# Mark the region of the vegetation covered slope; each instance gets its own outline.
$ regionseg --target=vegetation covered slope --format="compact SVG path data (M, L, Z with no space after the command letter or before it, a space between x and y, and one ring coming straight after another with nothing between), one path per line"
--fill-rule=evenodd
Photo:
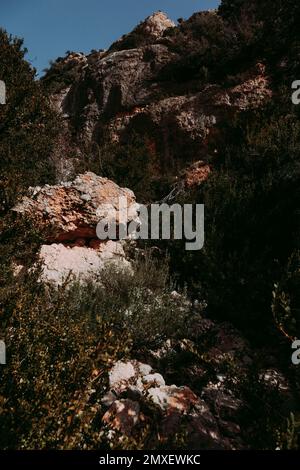
M124 277L116 273L107 273L108 283L98 289L89 285L52 291L39 284L34 276L14 276L11 261L32 257L43 237L31 227L17 225L9 215L2 220L0 311L1 330L10 349L10 366L0 378L1 447L10 448L94 448L98 445L104 410L101 400L107 385L107 373L114 360L148 356L150 348L160 347L167 338L175 342L174 350L161 361L167 377L184 381L200 394L208 383L225 371L229 382L225 384L244 404L237 421L245 446L253 448L291 448L299 446L296 426L299 413L300 370L291 364L291 341L299 335L300 323L299 285L300 277L299 235L300 141L299 108L291 103L291 82L300 78L299 3L292 1L224 0L218 12L198 13L165 31L154 43L140 39L141 27L125 41L127 55L133 48L148 47L141 62L151 64L151 80L139 82L143 106L189 97L207 90L219 90L221 95L253 78L252 68L262 63L269 81L271 97L256 107L227 114L209 140L179 140L173 120L174 106L167 107L167 119L154 128L148 118L134 118L117 143L103 139L104 131L117 119L132 117L129 112L139 113L132 101L123 101L118 88L113 89L107 100L105 112L94 117L95 103L101 112L105 96L93 75L102 59L110 60L110 54L123 52L115 44L109 52L93 52L89 58L90 72L82 55L73 70L60 59L41 83L34 81L34 73L25 60L21 42L1 33L0 54L4 80L10 84L7 107L0 107L1 203L4 214L28 185L51 183L53 175L51 156L57 130L57 117L49 106L47 94L69 89L65 109L73 141L80 146L83 158L78 165L116 179L119 184L131 186L145 202L167 194L179 170L202 157L212 170L205 182L174 194L178 202L206 203L206 240L204 249L198 253L187 253L180 241L160 245L160 252L169 252L171 276L193 301L199 299L206 305L205 316L218 321L230 321L240 328L257 352L250 371L241 370L235 360L225 354L217 365L205 350L220 345L208 334L197 338L190 328L185 293L177 309L170 303L171 290L167 271L156 262L150 266L139 260L134 276ZM279 407L280 383L268 394L261 378L261 371L272 366L289 382L289 394L284 407ZM157 416L153 409L153 417L142 441L124 441L124 448L159 446ZM187 149L180 163L172 167L173 146ZM82 131L96 122L89 145L83 145ZM164 65L156 69L154 51L163 52ZM134 321L128 323L128 309L134 313ZM101 442L104 449L109 446L105 436ZM292 411L297 418L290 418L287 430L287 419ZM157 140L148 140L153 132Z

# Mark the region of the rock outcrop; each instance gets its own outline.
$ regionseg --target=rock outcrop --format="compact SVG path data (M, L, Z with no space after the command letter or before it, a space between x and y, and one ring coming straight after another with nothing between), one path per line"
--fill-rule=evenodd
M213 156L214 149L223 138L222 129L227 121L232 122L237 115L248 110L262 107L272 96L271 80L263 63L253 63L249 69L240 71L230 84L189 79L175 80L178 64L185 58L175 37L180 36L181 26L176 27L163 13L158 12L147 19L132 32L119 40L107 51L94 51L85 57L66 57L66 64L60 65L63 74L66 67L68 79L65 86L52 95L53 102L60 111L78 149L78 154L87 150L95 154L105 145L115 143L125 144L133 134L139 134L148 148L153 160L157 179L163 175L176 176L189 165L200 160L207 162L208 156ZM69 64L76 59L73 81L69 79ZM51 68L44 80L51 85ZM205 15L214 17L215 13L211 12ZM191 28L195 27L191 19Z
M185 427L184 431L189 449L228 449L232 448L228 439L221 436L217 422L211 413L207 404L193 393L191 389L185 386L179 387L175 385L166 386L162 375L153 372L151 366L135 361L116 363L109 375L109 392L103 397L102 402L109 408L102 418L103 424L107 426L110 431L110 436L114 437L116 432L126 436L134 435L136 427L147 420L147 406L149 414L153 416L153 406L160 417L158 433L161 443L166 443L178 434L180 427L184 422Z
M42 245L39 255L40 260L42 263L42 269L41 280L45 282L50 282L61 286L64 282L74 280L87 280L92 278L96 279L101 276L101 272L108 263L113 263L120 268L129 269L130 264L125 258L125 253L121 242L108 241L101 244L96 249L84 246L83 247L77 246L72 247L61 244Z
M253 384L247 379L252 376L253 366L257 359L257 353L237 330L228 323L219 324L201 317L193 327L190 340L167 340L163 346L154 351L145 351L139 360L126 360L115 363L109 373L107 390L100 400L106 409L102 417L102 421L112 439L137 436L144 425L150 426L155 419L157 433L162 444L173 442L182 430L186 449L248 449L249 437L253 431L253 423L244 419L245 413L255 414L249 388L253 387L262 391L259 397L260 406L267 405L268 394L276 396L277 404L276 414L283 416L287 408L294 406L296 397L292 393L290 383L278 369L271 364L273 360L268 351L265 355L266 364L270 366L267 370L263 364Z
M42 280L62 284L70 275L79 278L85 278L99 274L101 270L108 262L113 261L124 267L129 265L126 260L122 241L116 240L99 240L96 233L97 224L103 219L115 221L117 225L122 222L126 224L138 217L137 210L138 206L132 191L120 187L108 179L99 177L89 172L79 176L72 182L63 183L59 185L30 188L29 193L18 205L13 208L14 212L35 222L38 227L44 229L47 237L40 251L40 259L43 264Z
M162 37L164 32L169 28L175 27L175 23L169 19L165 13L161 11L158 11L151 15L142 22L129 34L125 35L111 46L110 50L120 50L128 48L132 48L132 46L144 45L148 43L152 43Z

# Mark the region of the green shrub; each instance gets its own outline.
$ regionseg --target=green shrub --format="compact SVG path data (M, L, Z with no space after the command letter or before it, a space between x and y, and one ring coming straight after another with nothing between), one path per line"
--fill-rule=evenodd
M0 79L6 83L7 97L7 103L0 106L0 212L6 212L15 202L17 197L21 195L28 186L54 182L54 170L50 157L59 126L59 121L40 85L35 79L35 71L24 58L26 51L23 47L23 41L19 39L8 36L4 30L0 30L0 58L1 68Z
M226 129L227 141L232 143L218 150L218 160L214 159L214 171L208 181L197 190L194 195L188 194L185 202L205 203L206 209L205 231L206 235L204 250L196 253L186 253L180 241L171 248L171 261L175 270L187 284L194 295L207 300L211 314L223 319L230 319L246 329L250 327L257 329L257 325L267 325L273 320L270 308L274 284L281 279L287 262L293 251L298 249L299 205L299 193L300 125L296 115L269 117L265 114L265 121L256 115L243 118L230 129Z
M58 57L55 61L51 61L49 66L50 67L44 70L45 73L41 79L41 82L45 90L49 93L53 94L58 93L69 86L71 86L76 80L80 78L82 71L82 63L80 60L76 63L76 57L74 61L69 56L74 53L70 51L67 51L65 57Z
M114 181L122 187L127 187L134 191L138 202L143 203L158 200L164 196L169 189L171 177L162 174L160 163L156 154L151 151L149 141L147 135L143 137L136 132L132 132L130 136L126 142L119 143L103 142L101 146L93 143L92 149L85 149L84 153L85 157L77 167L77 172L88 171L92 171L100 175L108 178Z
M298 250L291 255L288 261L286 269L283 270L282 276L279 282L275 284L273 294L272 310L275 323L282 334L283 334L292 341L295 338L299 338L300 324L300 299L299 295L300 291L300 255Z
M89 283L85 285L66 285L56 289L38 282L38 272L16 277L6 277L6 289L0 289L2 313L0 317L2 335L7 347L7 364L1 373L0 382L0 448L53 448L66 449L99 447L102 410L101 398L107 389L107 371L117 360L132 357L144 348L157 347L168 337L183 337L192 319L185 297L175 300L171 297L166 265L162 266L148 258L135 264L131 274L111 268L101 276L101 283ZM17 294L10 297L7 293L13 291Z

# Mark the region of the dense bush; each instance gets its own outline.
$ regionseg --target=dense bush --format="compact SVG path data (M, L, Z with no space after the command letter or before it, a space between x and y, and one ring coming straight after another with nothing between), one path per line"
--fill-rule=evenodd
M8 267L3 271L5 286L0 291L1 321L1 338L6 341L8 366L2 370L0 380L0 448L99 448L100 440L102 408L101 399L107 388L107 372L114 362L132 356L144 348L157 347L167 338L183 338L192 321L189 304L183 296L173 300L169 283L167 266L147 258L135 264L131 273L117 270L111 267L101 278L101 284L90 283L86 285L65 285L58 289L45 286L37 281L38 272L14 277L8 274Z
M268 324L272 318L271 307L273 285L281 279L287 263L294 250L299 249L299 242L297 234L299 229L300 125L296 115L275 116L266 112L263 117L255 114L241 119L232 127L226 129L228 145L218 149L218 162L214 160L215 170L207 182L198 189L193 196L189 195L186 200L206 204L206 239L204 249L196 254L184 252L178 257L178 243L171 258L177 271L197 296L208 301L210 311L219 317L237 322L240 326L257 328L257 324Z
M225 20L234 25L235 28L241 29L252 30L252 52L257 57L262 57L271 64L276 66L276 62L284 57L292 59L289 66L296 66L298 55L300 38L298 25L300 16L300 3L293 0L266 0L262 1L258 0L223 0L219 9L219 13Z
M292 341L299 336L300 324L300 262L300 253L299 250L293 252L288 260L286 268L283 270L281 278L276 283L274 287L273 295L272 310L275 323L279 330L288 338Z
M24 58L26 51L21 40L8 36L5 31L0 30L0 60L1 66L0 79L5 82L7 91L7 104L0 107L0 211L6 211L14 203L16 199L28 186L37 184L50 183L54 177L54 170L50 162L50 156L59 125L56 114L51 110L48 99L43 92L39 82L35 81L35 71Z
M113 143L103 140L101 147L96 144L92 144L92 149L87 149L83 152L85 156L79 163L77 167L77 172L88 171L92 171L100 175L108 178L114 181L122 187L127 187L134 191L137 201L142 203L159 200L168 192L170 186L171 176L163 175L160 169L160 163L156 154L152 151L150 142L147 136L143 136L133 131L125 142Z
M225 83L227 76L237 74L248 69L258 60L264 60L264 49L258 50L256 45L262 43L262 31L261 22L252 14L238 15L238 22L233 14L228 18L216 11L195 13L189 20L180 23L178 27L167 30L161 42L167 45L171 51L178 54L168 65L163 68L159 74L159 78L166 81L173 80L178 83L187 82L195 87L201 88L205 83Z
M262 61L268 64L273 75L280 75L281 84L285 77L294 75L299 72L299 62L298 57L300 40L298 24L300 17L300 4L291 0L264 0L223 0L218 11L196 13L186 21L181 21L179 25L166 31L164 37L161 41L168 46L170 50L179 54L159 73L159 78L166 81L173 80L177 82L189 82L196 79L195 86L201 87L204 83L223 82L228 74L232 75L248 68L255 62ZM287 62L285 69L280 71L280 61Z
M45 74L41 79L42 84L49 94L59 93L63 89L71 85L80 77L82 70L82 62L78 59L78 55L70 51L67 51L65 57L58 57L55 61L51 61L48 68L44 70Z

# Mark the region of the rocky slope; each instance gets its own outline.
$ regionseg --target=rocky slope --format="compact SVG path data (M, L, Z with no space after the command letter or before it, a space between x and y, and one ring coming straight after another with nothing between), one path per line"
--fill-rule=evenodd
M290 105L290 80L299 69L299 46L296 20L289 17L300 12L291 0L276 1L277 11L270 0L224 0L219 11L201 12L176 25L160 11L152 15L108 49L85 54L72 52L54 62L41 82L62 125L54 148L47 146L56 168L56 185L43 171L43 178L31 182L32 187L16 206L13 198L7 198L7 212L0 248L4 263L1 271L0 318L14 362L0 383L0 411L6 420L0 438L7 448L99 448L99 442L106 448L174 448L213 449L283 448L293 444L295 429L285 429L290 412L299 411L299 376L290 362L290 340L299 330L299 188L299 117ZM143 246L134 251L140 256L129 264L121 240L100 241L95 234L99 220L117 210L117 221L127 224L137 218L136 186L146 203L157 197L171 203L187 195L190 203L206 202L206 242L204 250L190 255L176 240L167 245L171 266L164 269L162 244L149 251ZM26 153L15 129L31 128L31 114L25 122L18 116L4 152L8 162L6 175L23 175L9 155L14 142L20 140L24 162L34 153L35 139ZM130 205L125 221L117 203L120 196ZM37 253L42 275L28 266ZM47 135L43 111L33 135L43 128ZM145 175L157 189L149 197ZM36 241L34 228L41 228L42 243ZM176 281L176 292L170 284L169 267ZM105 270L111 263L128 269ZM68 287L64 285L72 279L84 281ZM16 264L28 255L26 268ZM33 163L24 173L33 174ZM3 181L4 195L9 184ZM101 282L83 282L95 278Z
M97 159L97 152L107 143L126 143L133 134L139 134L145 143L156 166L155 171L157 180L162 174L177 176L180 169L184 168L190 163L209 158L214 152L222 133L222 127L228 120L232 121L238 113L263 106L272 96L270 78L263 63L251 61L249 67L240 70L233 81L234 85L225 84L219 80L209 82L194 78L192 74L183 80L174 79L178 64L183 58L183 53L176 41L176 34L179 35L185 24L176 27L163 13L159 12L148 18L131 33L113 44L108 51L95 51L86 56L81 54L71 53L57 63L48 72L43 80L52 93L53 103L63 116L67 130L76 149L77 157L88 151ZM210 12L197 15L186 23L193 32L195 21L219 21L215 12ZM65 173L57 171L62 178ZM69 169L72 173L72 160ZM64 141L68 140L65 134Z

